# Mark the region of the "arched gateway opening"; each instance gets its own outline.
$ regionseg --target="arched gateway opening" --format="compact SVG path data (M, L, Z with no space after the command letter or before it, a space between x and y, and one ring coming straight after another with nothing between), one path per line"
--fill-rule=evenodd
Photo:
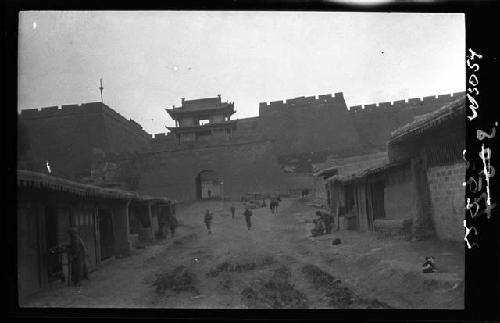
M222 179L218 176L216 172L212 170L202 170L196 177L196 192L198 200L221 199L223 195L223 183Z

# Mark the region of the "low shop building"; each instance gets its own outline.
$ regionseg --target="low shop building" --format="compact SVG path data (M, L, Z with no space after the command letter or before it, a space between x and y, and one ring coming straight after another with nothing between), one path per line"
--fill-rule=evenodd
M62 246L69 244L69 236L67 232L70 227L76 227L86 247L89 270L96 269L102 262L115 257L129 256L131 249L130 208L137 203L147 203L157 209L170 203L169 199L146 196L141 196L136 193L78 183L44 174L30 171L18 170L17 175L18 279L18 288L20 299L42 288L50 286L52 282L64 280L69 282L67 253L60 252ZM150 231L159 230L149 221Z
M338 228L367 231L384 230L394 227L405 227L411 224L411 219L415 209L412 192L413 184L409 175L407 163L386 163L381 165L363 169L346 176L334 176L328 180L327 185L330 205L338 223Z
M442 240L459 241L463 240L463 225L465 201L465 189L462 184L465 180L466 165L463 159L463 153L466 135L465 128L466 119L465 106L465 95L431 113L420 116L412 122L394 131L388 143L388 151L389 159L393 161L409 161L411 165L411 174L415 183L416 213L413 230L416 237L435 236Z
M132 246L136 246L142 244L151 242L157 239L161 239L167 237L167 225L170 216L174 216L174 201L171 201L166 198L157 197L146 195L134 197L129 207L130 226L130 230Z
M400 234L418 239L436 237L442 240L459 241L463 239L462 223L464 215L464 190L462 183L465 179L465 164L462 158L462 152L465 147L465 97L461 98L433 112L422 116L410 123L394 131L388 144L388 161L382 164L354 170L349 173L338 174L329 178L326 185L329 207L338 220L338 226L346 229L371 230L392 234Z

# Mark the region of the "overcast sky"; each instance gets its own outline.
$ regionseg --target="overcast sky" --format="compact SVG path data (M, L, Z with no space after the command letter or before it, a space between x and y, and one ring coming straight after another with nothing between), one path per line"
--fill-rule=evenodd
M103 78L104 102L121 114L138 122L150 133L166 132L165 126L175 125L163 109L180 105L181 98L192 99L222 95L222 100L235 101L236 118L258 116L258 103L304 96L343 92L348 106L455 92L465 90L465 22L463 14L356 13L308 12L23 12L20 16L19 45L19 109L99 101L99 78Z

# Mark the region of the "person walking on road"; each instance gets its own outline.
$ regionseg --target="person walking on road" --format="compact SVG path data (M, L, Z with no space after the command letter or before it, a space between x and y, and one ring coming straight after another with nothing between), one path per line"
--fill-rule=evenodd
M245 207L245 212L243 214L245 218L247 226L247 229L250 230L251 226L251 221L252 211L250 211L248 207L246 209Z
M230 208L231 213L232 217L233 220L235 216L235 208L233 203Z
M275 201L274 212L277 216L279 212L279 204L281 200L279 196L278 196L276 200Z
M211 231L211 222L213 218L213 217L209 210L207 209L204 216L204 221L207 228L207 229L209 236L212 232Z

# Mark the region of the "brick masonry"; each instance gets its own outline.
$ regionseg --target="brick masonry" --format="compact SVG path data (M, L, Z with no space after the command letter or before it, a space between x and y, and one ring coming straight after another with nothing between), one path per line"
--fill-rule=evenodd
M384 191L384 198L385 214L387 219L401 220L410 219L415 219L417 214L416 202L417 203L416 197L415 184L413 179L408 179L401 182L390 182L386 184Z
M140 151L148 151L151 138L137 123L126 119L104 104L97 102L88 104L43 108L39 110L23 110L19 116L19 122L23 124L33 162L37 166L32 170L46 172L45 165L48 160L53 175L75 180L90 176L92 153L92 148L98 148L105 152Z
M256 142L237 145L223 145L194 150L183 150L142 154L140 158L135 159L136 168L141 170L138 190L143 193L164 196L178 200L196 200L196 177L201 171L208 170L214 171L219 179L224 180L224 194L226 198L239 198L247 192L278 192L301 184L303 179L295 176L288 176L281 171L271 143L267 142Z
M390 131L403 124L412 120L413 116L428 112L451 100L455 95L405 100L394 102L368 105L361 109L348 109L342 93L315 97L306 97L260 104L258 117L237 120L237 129L229 139L188 145L177 145L170 135L157 134L153 137L145 132L138 124L121 116L113 110L99 102L77 105L25 110L18 117L26 126L38 171L45 171L45 162L49 161L53 175L79 180L91 175L93 148L100 148L104 153L141 152L136 158L141 179L138 189L141 193L153 193L181 199L193 199L195 195L194 181L198 172L209 169L218 171L227 184L226 193L238 194L253 191L265 191L313 188L311 173L302 175L284 174L279 165L280 157L315 152L332 153L339 156L356 155L375 149L384 150Z
M432 204L434 217L433 219L434 225L438 238L444 240L461 241L464 237L463 220L465 216L465 188L461 185L465 178L465 172L466 170L464 162L459 162L451 165L431 167L427 172Z

